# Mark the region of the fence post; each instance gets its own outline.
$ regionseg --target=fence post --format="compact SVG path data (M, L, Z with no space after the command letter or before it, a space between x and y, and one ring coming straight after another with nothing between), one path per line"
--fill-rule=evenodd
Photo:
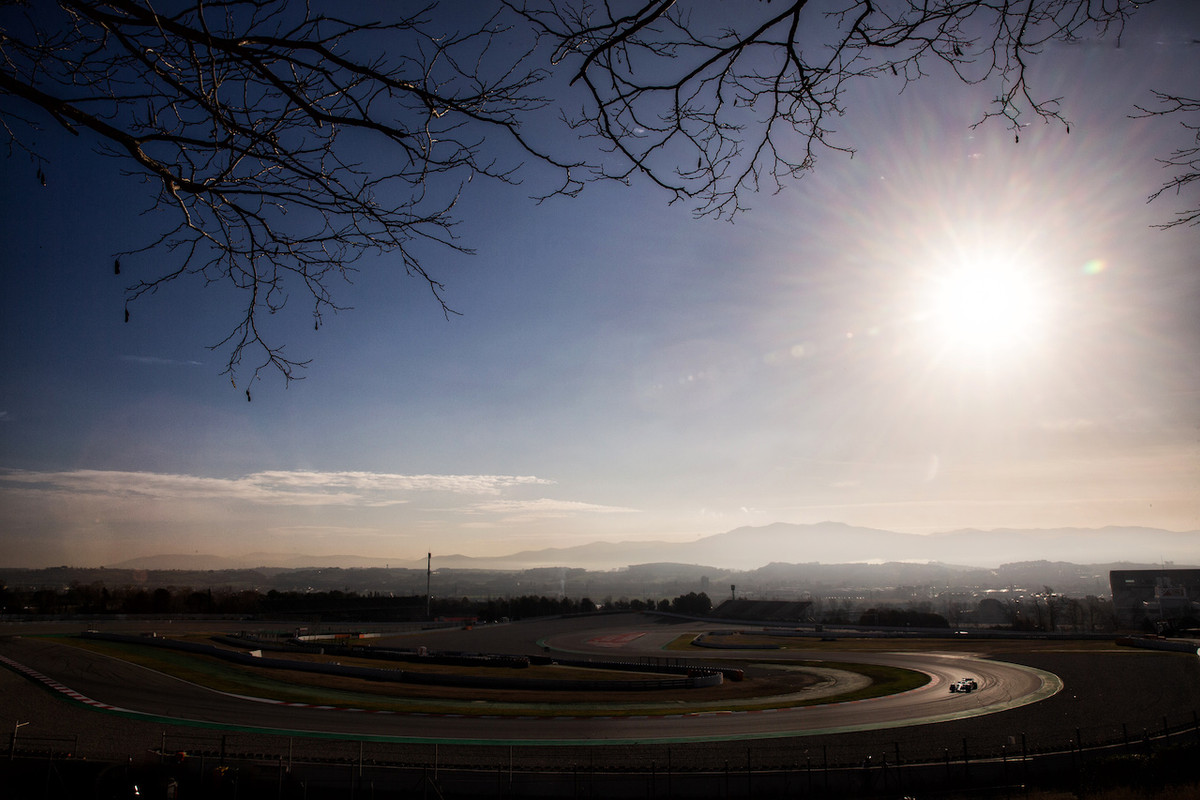
M829 787L829 770L827 749L827 745L823 745L823 766L825 790L828 791Z
M898 741L894 741L894 747L896 784L896 788L898 792L902 789L902 782L901 759Z
M1022 776L1023 782L1028 783L1028 765L1027 744L1026 735L1023 731L1021 734L1022 762Z

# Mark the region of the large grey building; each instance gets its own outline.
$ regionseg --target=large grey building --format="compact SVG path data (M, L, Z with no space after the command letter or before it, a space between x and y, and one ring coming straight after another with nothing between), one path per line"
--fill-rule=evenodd
M1110 584L1118 623L1122 628L1170 633L1186 627L1195 627L1200 619L1200 569L1163 569L1146 570L1110 570Z

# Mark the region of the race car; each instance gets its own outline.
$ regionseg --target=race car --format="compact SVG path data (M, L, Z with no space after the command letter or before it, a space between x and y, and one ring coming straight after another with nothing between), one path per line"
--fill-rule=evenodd
M949 688L950 693L969 693L978 688L977 681L973 678L964 678L952 683Z

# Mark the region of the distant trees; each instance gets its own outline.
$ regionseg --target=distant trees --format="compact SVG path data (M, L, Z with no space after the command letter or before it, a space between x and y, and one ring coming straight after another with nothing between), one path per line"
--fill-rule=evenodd
M702 216L729 217L746 209L749 193L776 189L809 171L824 151L850 151L829 125L844 112L848 87L864 78L890 79L897 90L936 72L982 88L980 122L993 118L1018 134L1030 118L1065 124L1057 98L1037 91L1029 65L1047 43L1121 30L1139 4L1111 0L891 0L791 0L716 4L687 0L504 0L496 4L351 4L229 0L59 0L37 3L0 2L0 141L25 158L42 185L53 185L72 162L41 150L45 126L64 130L144 181L150 225L145 241L115 258L112 271L132 275L124 308L178 280L224 287L236 312L232 326L213 346L227 353L226 373L248 383L270 368L292 380L306 361L287 352L266 321L293 301L306 307L316 328L340 306L337 290L365 254L384 253L422 284L445 314L452 313L439 278L426 265L430 247L467 252L456 231L455 205L474 180L516 183L537 175L536 198L577 195L589 181L648 182ZM1196 148L1184 148L1163 160L1177 175L1155 195L1189 189L1199 174ZM1194 119L1200 103L1186 96L1159 94L1160 105L1140 113ZM1171 224L1196 222L1195 209Z
M0 614L94 615L129 614L161 616L178 615L206 615L335 621L416 621L426 619L426 597L416 594L397 596L376 591L258 591L246 589L203 589L169 586L105 586L102 582L74 583L63 589L37 588L22 589L0 586ZM986 597L969 606L957 595L943 607L959 609L959 620L950 620L926 601L892 605L878 602L857 604L844 598L809 608L815 621L830 625L930 628L962 626L1035 632L1060 631L1088 633L1117 631L1118 622L1111 598L1093 596L1073 597L1045 590L1036 594L1008 598ZM434 597L430 605L434 618L493 621L617 611L657 611L703 617L712 611L712 601L704 591L684 593L673 598L606 598L598 604L589 598L551 597L536 595L474 599L467 597Z
M483 607L480 617L487 620L496 620L504 618L520 619L567 614L588 613L595 611L595 604L586 599L582 601L566 597L560 598L551 598L544 596L527 595L517 597L488 600ZM476 606L475 604L459 605L460 612ZM435 611L440 606L435 602Z
M1114 632L1119 628L1113 600L1092 595L1073 597L1055 592L1047 586L1041 592L1011 599L984 598L977 603L972 623L980 626L1033 632L1067 631L1081 633Z
M155 587L127 586L110 589L98 583L89 585L76 583L64 590L45 589L15 590L0 587L0 612L10 614L130 614L159 616L189 614L255 616L336 620L416 620L425 618L426 598L421 595L393 596L389 594L335 590L317 591L193 590L187 587ZM434 617L491 621L614 611L657 610L702 615L712 609L707 594L691 592L672 599L607 599L601 607L589 598L552 597L533 595L476 600L466 597L434 597L429 606Z
M712 603L706 592L690 592L675 598L671 601L671 611L681 614L694 615L706 615L712 610Z
M628 598L619 598L615 599L610 596L605 598L602 605L603 610L610 611L634 611L655 610L657 606L657 601L652 599Z

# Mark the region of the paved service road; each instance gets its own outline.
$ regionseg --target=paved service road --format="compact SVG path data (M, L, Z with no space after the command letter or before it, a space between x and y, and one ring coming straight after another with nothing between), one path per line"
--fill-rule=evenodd
M698 741L813 735L933 723L1006 710L1049 697L1062 687L1056 676L1026 667L944 653L807 653L800 651L715 651L721 662L792 659L889 664L930 674L928 685L902 694L860 701L761 711L682 713L665 716L578 717L500 717L409 714L293 705L217 692L126 662L46 639L17 637L0 641L0 653L11 667L25 667L57 683L56 691L71 690L104 709L171 722L232 729L416 742L547 744ZM605 654L613 658L662 654L663 641L675 638L681 631L585 630L576 629L543 639L539 647ZM981 688L967 695L948 692L950 682L973 676ZM830 681L855 681L853 673L830 671L827 676Z

